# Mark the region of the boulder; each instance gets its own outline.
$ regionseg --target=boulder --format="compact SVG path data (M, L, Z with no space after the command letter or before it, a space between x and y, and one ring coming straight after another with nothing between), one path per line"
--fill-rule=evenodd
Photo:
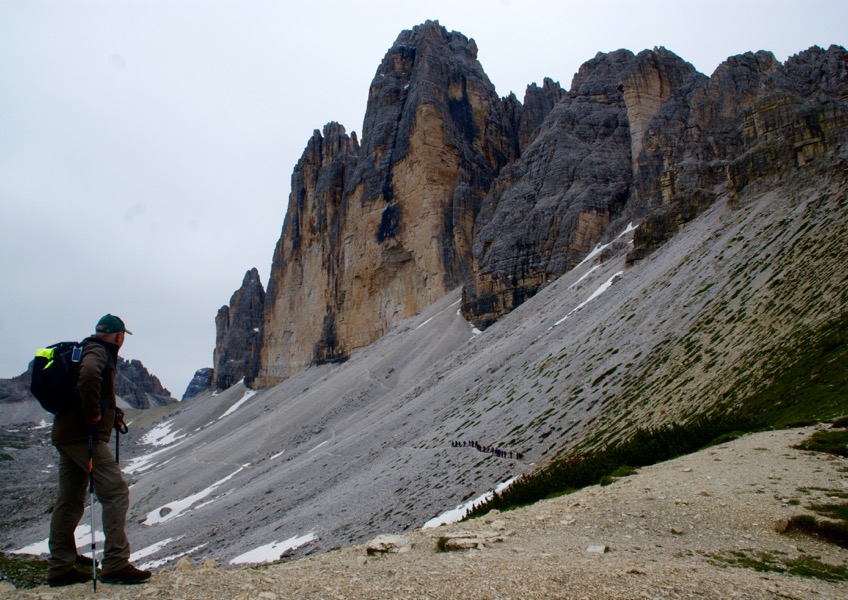
M366 545L366 553L369 555L376 555L393 553L402 554L410 552L412 548L412 542L408 537L399 535L384 534L376 537Z

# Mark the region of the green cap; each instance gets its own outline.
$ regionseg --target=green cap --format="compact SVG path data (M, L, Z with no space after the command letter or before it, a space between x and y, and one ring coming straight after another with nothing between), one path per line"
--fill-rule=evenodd
M96 333L101 334L108 334L122 332L132 335L132 332L127 330L123 321L119 317L109 314L105 314L98 322L96 326Z

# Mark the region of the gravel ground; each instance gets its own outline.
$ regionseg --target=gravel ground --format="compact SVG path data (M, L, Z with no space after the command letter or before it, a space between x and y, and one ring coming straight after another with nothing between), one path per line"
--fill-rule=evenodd
M809 428L757 434L644 469L609 486L591 488L514 511L493 514L468 522L408 533L397 537L410 543L401 552L369 556L366 545L339 549L311 558L254 568L222 570L211 564L193 566L186 559L173 570L156 573L149 583L137 587L98 586L97 597L105 599L156 598L174 599L393 598L828 598L848 598L848 584L730 565L735 556L768 557L780 565L804 556L848 570L848 550L807 537L777 533L776 526L791 515L806 513L809 505L848 491L848 461L828 455L799 451L791 447L813 431ZM93 597L90 584L60 589L4 590L1 598L86 599ZM438 552L439 538L455 538L455 544L478 547L462 551Z

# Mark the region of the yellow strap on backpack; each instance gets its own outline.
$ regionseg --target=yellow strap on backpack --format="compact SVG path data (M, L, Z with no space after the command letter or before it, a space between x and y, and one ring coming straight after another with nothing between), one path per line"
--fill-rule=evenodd
M47 359L48 361L42 369L47 369L53 364L54 356L54 348L42 348L37 350L35 356L38 357Z

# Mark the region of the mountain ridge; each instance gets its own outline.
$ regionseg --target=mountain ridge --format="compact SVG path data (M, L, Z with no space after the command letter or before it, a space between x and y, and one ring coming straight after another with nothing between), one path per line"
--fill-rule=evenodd
M142 362L136 359L127 360L119 356L117 367L115 387L120 407L125 408L145 409L177 403L177 401L161 383L157 377L147 371ZM0 424L26 423L36 423L53 418L50 414L43 409L29 390L31 379L31 364L30 369L15 378L7 379L0 379L0 404L3 408Z

